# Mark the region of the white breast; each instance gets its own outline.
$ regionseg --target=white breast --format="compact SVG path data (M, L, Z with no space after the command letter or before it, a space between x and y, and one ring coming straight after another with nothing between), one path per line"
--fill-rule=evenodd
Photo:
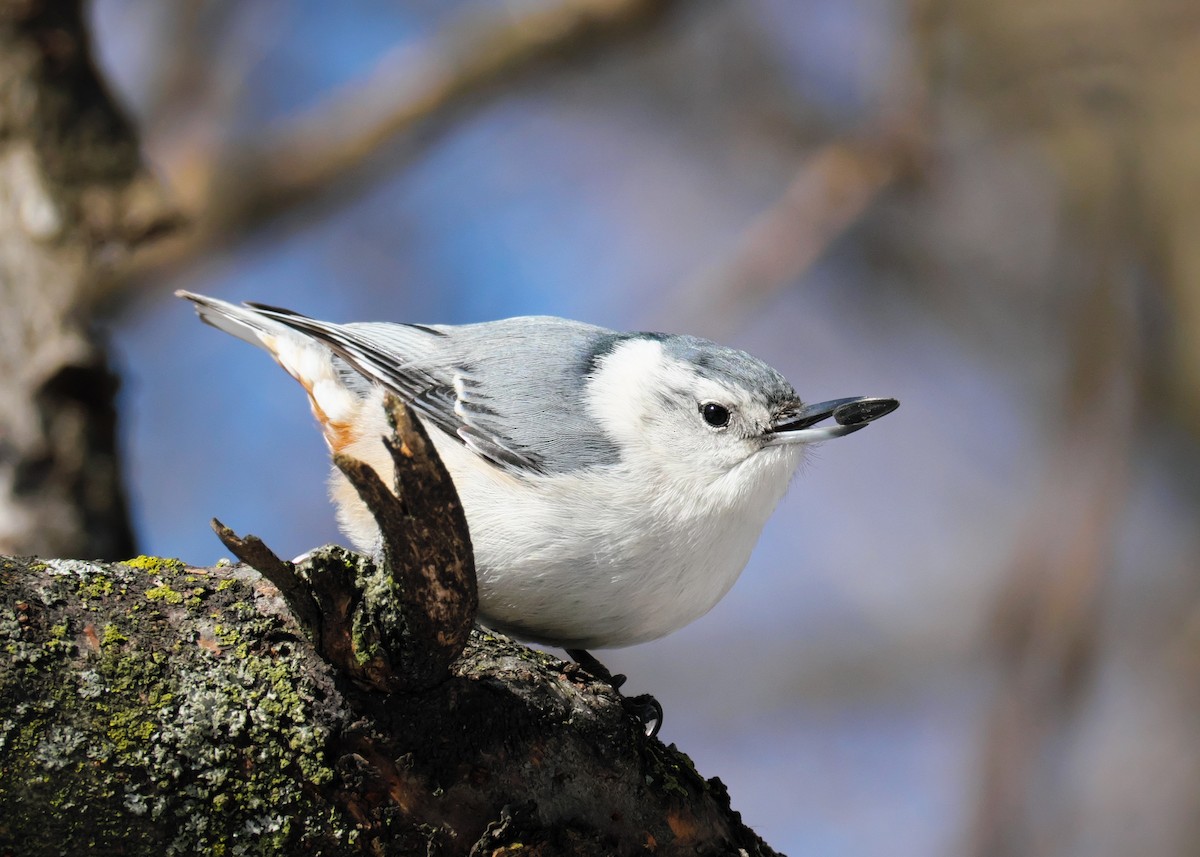
M630 465L589 473L516 479L491 467L454 440L435 434L435 444L454 478L468 518L479 576L481 621L526 639L572 648L619 647L655 639L682 627L710 610L730 588L743 569L764 524L785 491L800 453L792 449L764 450L762 462L747 462L765 471L737 492L714 490L706 503L684 502L644 470ZM781 452L790 460L775 460Z

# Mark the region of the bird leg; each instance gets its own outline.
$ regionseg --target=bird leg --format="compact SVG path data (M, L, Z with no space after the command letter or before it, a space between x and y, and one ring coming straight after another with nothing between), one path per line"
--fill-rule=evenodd
M588 651L581 649L569 649L565 650L569 657L593 676L602 680L609 684L615 689L619 690L628 679L624 674L613 674L593 656Z
M661 705L651 694L643 694L633 697L621 696L625 709L641 723L647 737L653 738L657 735L662 725L664 713ZM627 677L622 674L614 674L587 651L582 649L566 649L566 654L591 675L607 683L617 691L625 684Z

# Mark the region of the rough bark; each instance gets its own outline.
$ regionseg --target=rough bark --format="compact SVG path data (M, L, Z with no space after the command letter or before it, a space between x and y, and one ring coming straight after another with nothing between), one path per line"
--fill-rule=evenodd
M717 779L705 781L682 753L644 735L613 689L552 657L477 628L445 681L427 691L388 693L356 684L317 653L271 583L246 566L187 568L177 561L143 558L117 564L6 559L0 570L0 853L15 854L426 854L773 854L730 809L726 791ZM339 549L322 549L307 567L371 578L369 564Z
M0 552L117 558L130 555L133 543L116 454L114 396L117 386L101 346L87 326L89 297L99 276L141 242L165 226L168 219L156 184L142 172L135 136L94 72L79 3L0 0L0 459Z
M380 565L339 548L322 548L296 564L280 561L261 542L219 529L228 546L263 570L238 565L204 569L147 557L116 564L0 559L0 854L123 853L484 855L774 854L740 819L718 779L705 781L681 752L646 736L614 688L579 669L486 630L471 630L476 600L467 529L448 475L418 424L400 403L392 402L398 497L345 460L341 463L387 530Z

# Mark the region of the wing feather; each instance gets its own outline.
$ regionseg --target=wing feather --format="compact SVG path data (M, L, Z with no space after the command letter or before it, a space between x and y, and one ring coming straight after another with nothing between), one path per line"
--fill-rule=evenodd
M546 471L540 455L498 432L497 412L466 364L431 365L430 353L446 355L444 346L447 333L432 326L378 323L341 325L310 318L292 311L260 304L248 304L259 313L322 342L357 372L395 392L426 420L497 466L509 470L542 473Z

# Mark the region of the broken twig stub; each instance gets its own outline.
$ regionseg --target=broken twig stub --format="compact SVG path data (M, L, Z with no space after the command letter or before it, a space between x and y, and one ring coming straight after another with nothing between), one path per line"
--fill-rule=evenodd
M405 404L390 394L386 401L393 436L385 439L395 467L395 493L387 488L373 468L346 456L334 455L334 461L372 511L382 535L382 556L380 573L364 588L362 604L354 619L356 636L375 641L372 658L381 656L392 664L392 689L429 687L444 678L450 665L464 647L477 613L478 600L474 564L466 518L451 478L424 429ZM368 654L359 647L358 657Z
M447 678L450 665L462 651L474 622L478 603L474 565L466 519L451 478L423 428L402 401L389 395L386 401L393 436L383 439L394 461L395 491L389 489L372 467L347 456L334 454L334 463L344 473L373 514L381 532L381 555L376 563L337 548L322 548L295 563L281 560L255 536L239 537L214 518L213 527L227 548L274 583L317 648L333 664L359 682L385 691L424 690Z

